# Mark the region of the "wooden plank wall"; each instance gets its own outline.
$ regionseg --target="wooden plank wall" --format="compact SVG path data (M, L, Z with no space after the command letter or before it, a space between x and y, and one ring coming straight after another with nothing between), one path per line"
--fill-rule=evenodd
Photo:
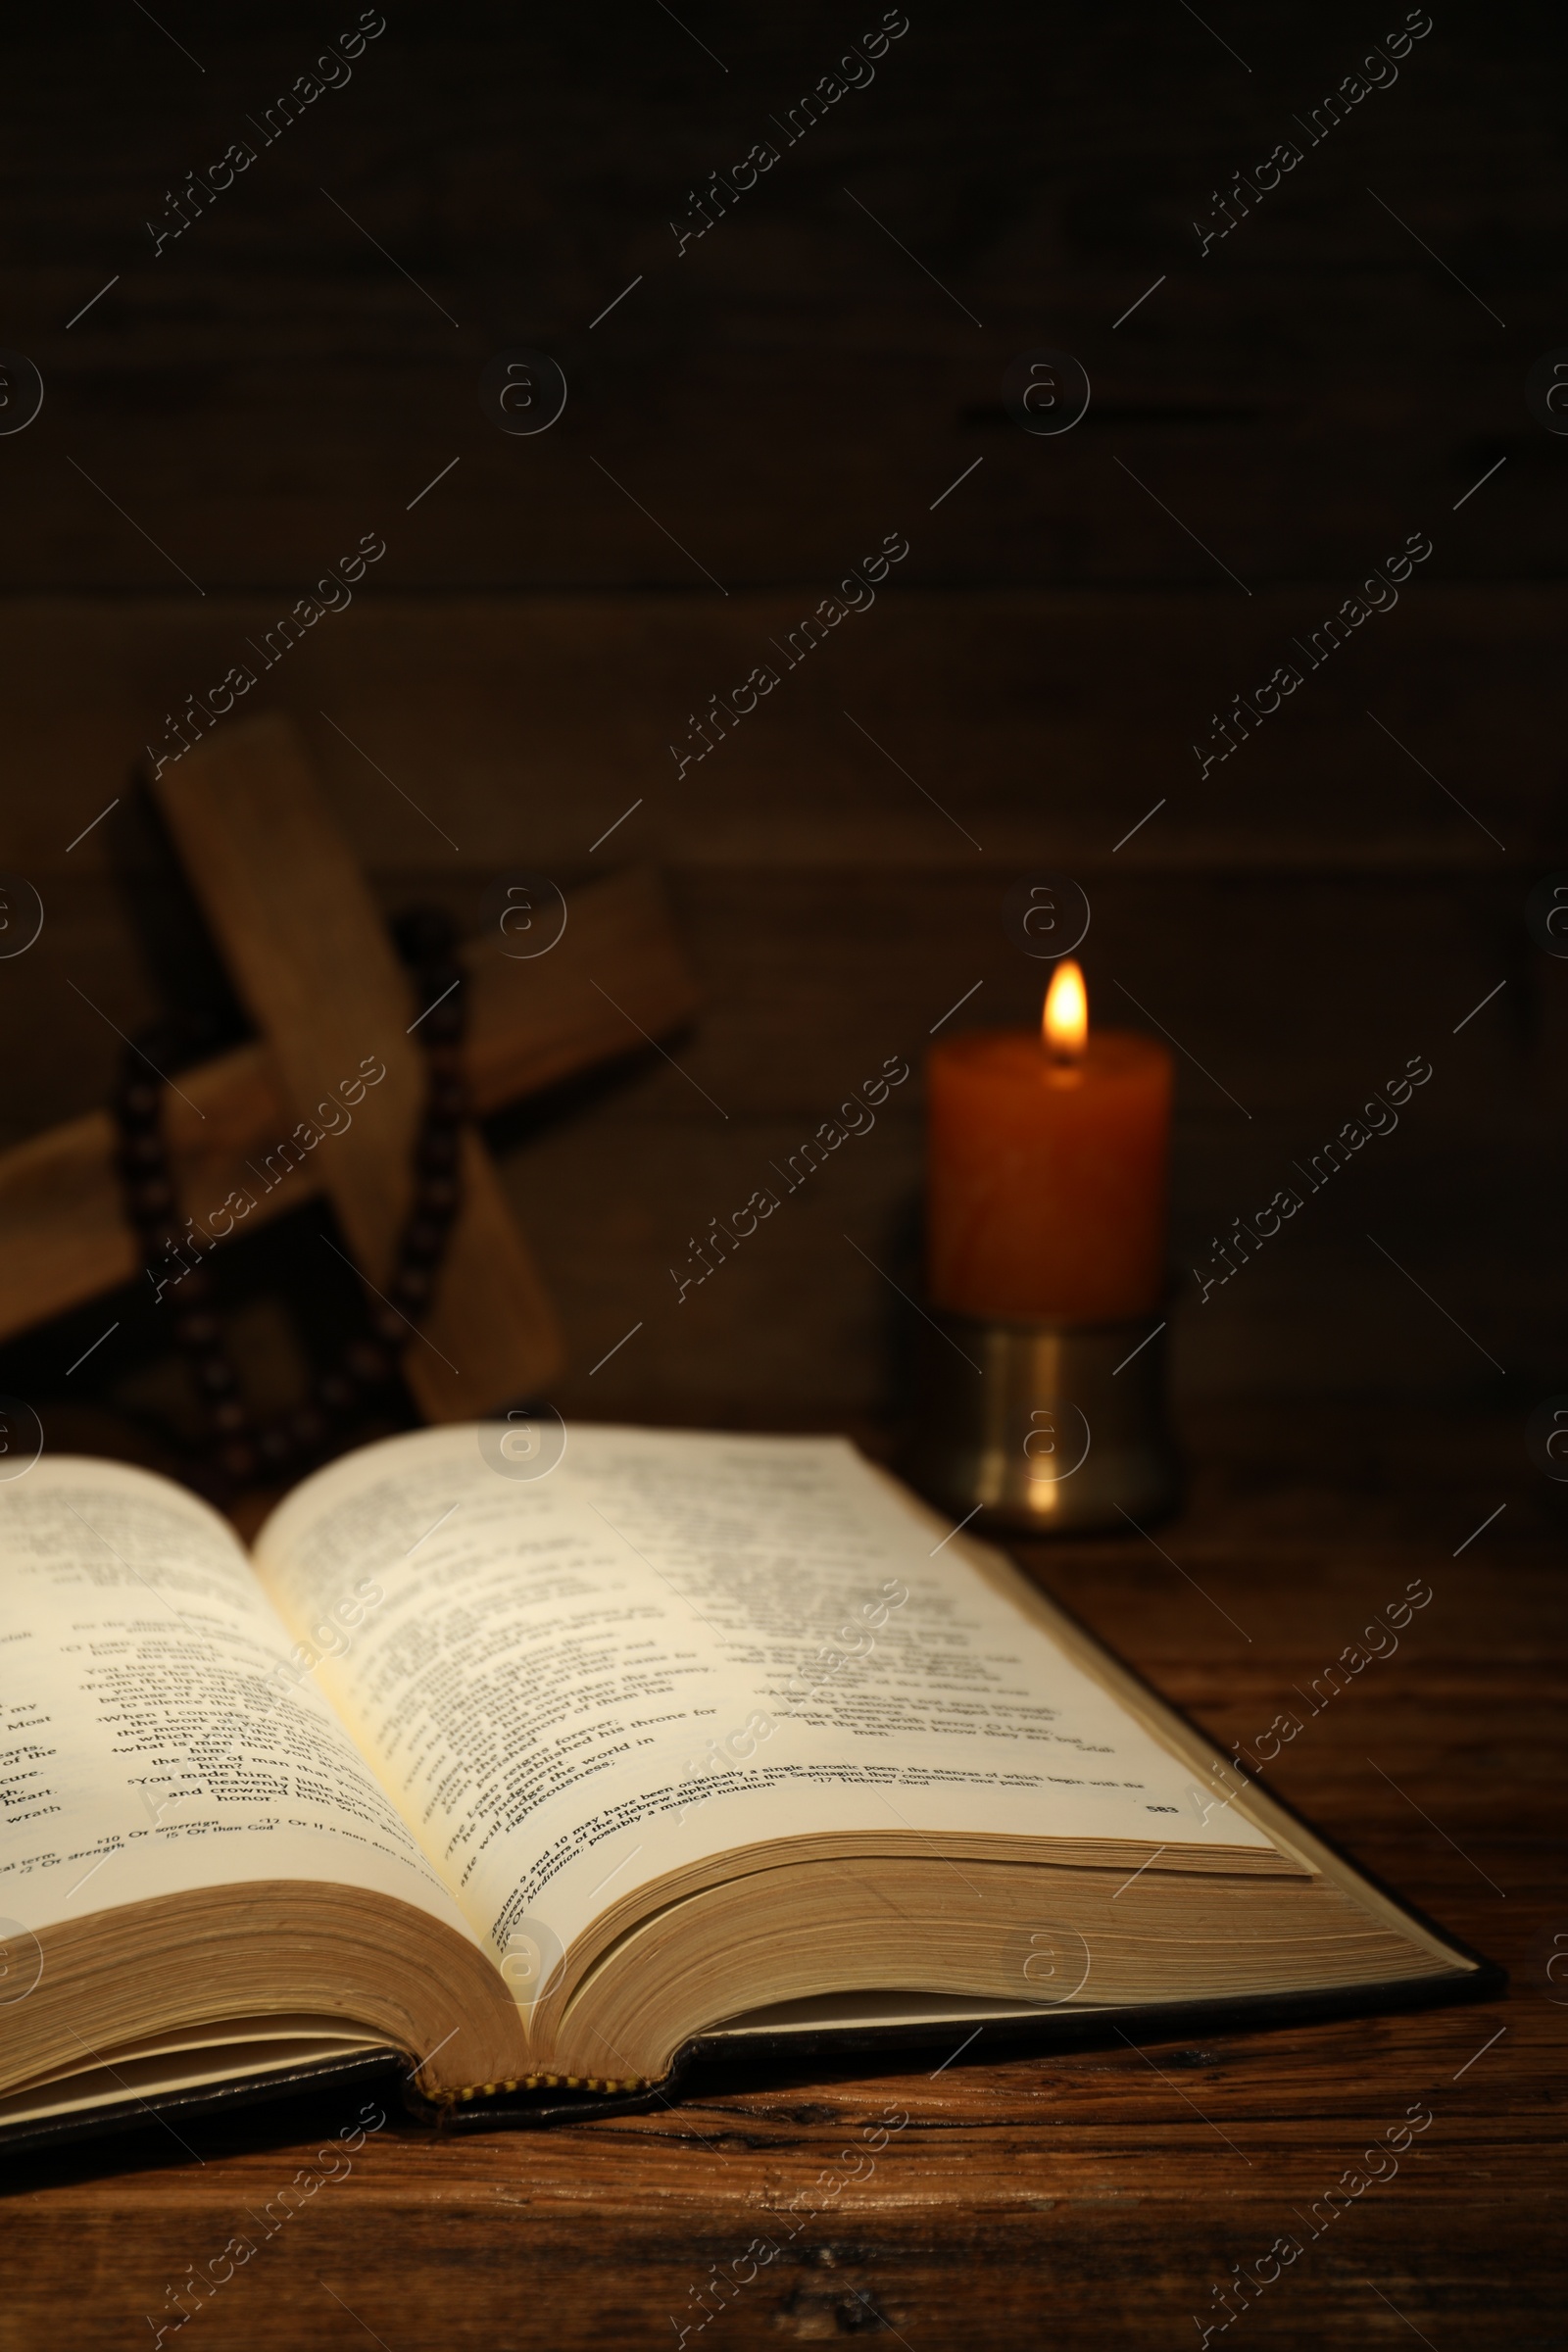
M1566 442L1531 419L1522 379L1561 333L1555 270L1566 220L1546 11L1434 25L1326 137L1294 128L1367 52L1360 13L1286 7L1264 26L1208 11L913 11L874 71L793 144L771 127L881 15L807 7L770 22L620 7L545 22L487 7L389 16L340 85L270 141L245 127L320 53L325 20L303 8L235 11L221 25L96 8L17 33L0 168L9 220L2 337L44 373L38 421L1 442L0 863L34 880L49 909L39 946L3 965L7 1138L101 1102L118 1046L93 1004L124 1029L155 1007L157 959L120 813L68 850L184 704L242 662L258 674L246 707L289 710L388 905L420 891L469 912L501 864L537 864L568 885L613 860L665 868L708 994L697 1029L506 1128L507 1176L560 1298L573 1360L563 1402L591 1411L875 1411L898 1383L897 1299L850 1242L907 1285L919 1213L918 1085L683 1305L667 1271L888 1054L917 1059L933 1023L979 981L956 1023L1032 1017L1041 976L1002 935L1001 897L1030 867L1074 873L1095 907L1085 958L1098 1016L1166 1029L1183 1047L1174 1235L1179 1383L1193 1396L1356 1387L1534 1396L1561 1381L1564 972L1527 940L1524 896L1568 851L1559 704ZM1193 1263L1415 1054L1435 1069L1395 1134L1370 1146L1259 1259L1200 1306ZM536 437L503 436L476 397L484 361L520 344L551 351L570 387L561 422ZM1021 433L1001 403L1004 367L1042 347L1075 352L1094 387L1083 423L1056 438ZM1432 546L1388 609L1316 669L1292 649L1413 533ZM875 598L792 669L771 648L890 533L909 543ZM247 649L368 533L386 543L352 597L269 668ZM1293 660L1304 683L1230 759L1200 773L1214 715ZM679 770L691 716L767 661L780 684L710 756ZM779 162L680 252L691 191L768 137ZM1294 136L1301 163L1204 253L1220 191ZM49 1394L77 1348L77 1321L6 1351L5 1386ZM240 137L256 161L173 236L172 195ZM135 1385L133 1343L97 1392Z

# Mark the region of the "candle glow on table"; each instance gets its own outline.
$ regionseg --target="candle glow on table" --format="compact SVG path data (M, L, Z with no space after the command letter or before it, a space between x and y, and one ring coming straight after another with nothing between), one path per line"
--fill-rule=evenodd
M1132 1319L1155 1308L1166 1281L1166 1205L1174 1064L1164 1046L1134 1032L1090 1031L1083 974L1066 958L1052 979L1041 1031L981 1031L941 1042L928 1057L928 1282L935 1305L957 1314L1093 1322Z

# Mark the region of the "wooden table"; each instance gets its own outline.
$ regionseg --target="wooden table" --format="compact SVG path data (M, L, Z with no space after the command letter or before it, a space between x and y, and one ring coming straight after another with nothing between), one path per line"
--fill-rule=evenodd
M1190 1505L1158 1538L1030 1548L1026 1564L1222 1741L1249 1744L1414 1574L1435 1592L1399 1645L1312 1720L1275 1767L1282 1792L1440 1921L1514 1972L1505 1999L1401 2017L1204 2038L986 2064L983 2043L951 2068L872 2081L782 2081L713 2091L677 2110L546 2133L434 2141L389 2124L220 2290L179 2340L206 2349L382 2344L391 2352L678 2343L736 2349L882 2332L919 2352L1000 2346L1192 2346L1215 2312L1211 2290L1293 2230L1306 2248L1237 2326L1251 2341L1304 2346L1562 2347L1554 2119L1568 2030L1568 1985L1547 1981L1550 1949L1568 1952L1561 1819L1562 1494L1527 1465L1518 1424L1371 1405L1230 1410L1189 1429L1199 1469ZM190 2155L160 2130L8 2180L0 2347L146 2344L187 2264L216 2255L346 2118L330 2105L254 2115L242 2138L198 2137ZM815 2220L699 2331L703 2282L747 2267L746 2248L889 2104L907 2115L859 2183L825 2201ZM1310 2240L1300 2219L1370 2142L1419 2103L1434 2119L1386 2178Z

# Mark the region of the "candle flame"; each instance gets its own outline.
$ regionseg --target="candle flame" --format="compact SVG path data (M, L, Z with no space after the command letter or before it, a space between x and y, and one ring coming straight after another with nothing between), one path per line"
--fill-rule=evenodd
M1042 1027L1043 1042L1048 1053L1057 1061L1078 1062L1086 1050L1089 1026L1087 993L1082 972L1076 961L1068 957L1058 964L1045 998Z

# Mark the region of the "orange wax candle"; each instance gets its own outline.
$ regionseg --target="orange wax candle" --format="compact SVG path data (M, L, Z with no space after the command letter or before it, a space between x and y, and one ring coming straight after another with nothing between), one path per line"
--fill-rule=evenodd
M1051 985L1041 1033L993 1031L962 1035L934 1047L928 1060L928 1280L934 1302L946 1310L969 1315L1102 1321L1135 1318L1154 1309L1164 1290L1167 1172L1173 1083L1172 1057L1162 1046L1136 1033L1090 1031L1082 973L1070 959L1059 965Z

